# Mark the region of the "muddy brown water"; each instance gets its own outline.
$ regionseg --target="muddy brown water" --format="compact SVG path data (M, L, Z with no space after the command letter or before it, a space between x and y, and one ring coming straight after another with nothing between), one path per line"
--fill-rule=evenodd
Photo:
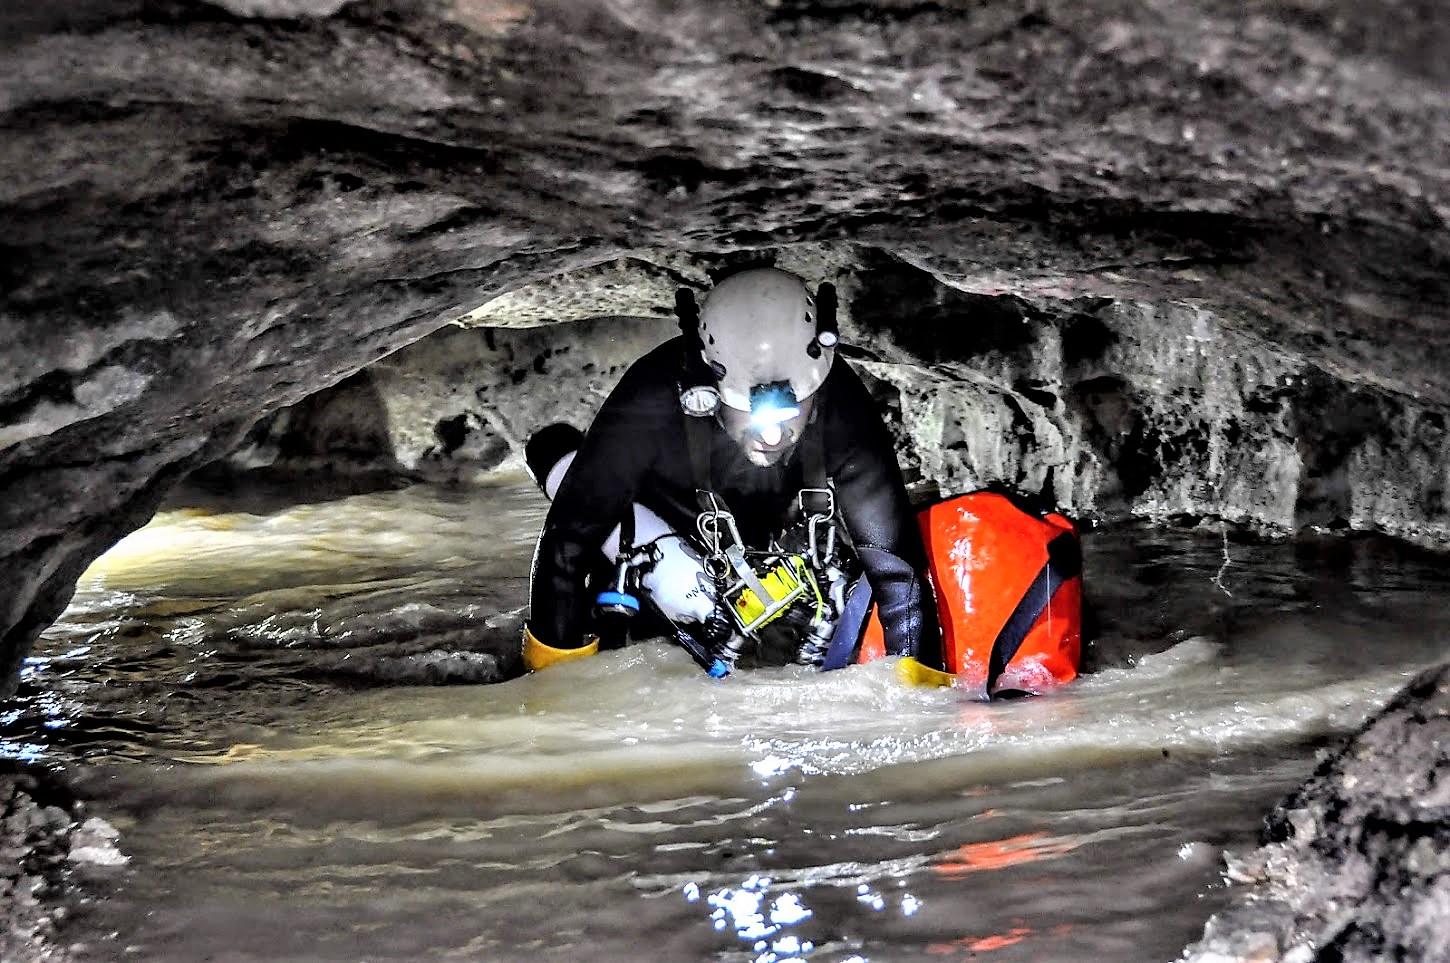
M1173 960L1224 900L1222 851L1252 847L1263 812L1312 770L1317 751L1357 725L1421 667L1445 656L1447 577L1441 561L1368 538L1312 538L1278 543L1124 526L1085 534L1086 572L1102 626L1091 658L1100 667L1057 696L991 705L899 686L886 663L821 674L786 666L708 680L680 650L650 642L498 685L457 684L489 669L480 642L516 639L532 544L546 506L520 476L470 490L419 487L304 504L169 509L90 569L65 617L41 640L0 720L4 753L67 767L99 813L116 824L130 861L71 930L90 960L264 961L545 960Z

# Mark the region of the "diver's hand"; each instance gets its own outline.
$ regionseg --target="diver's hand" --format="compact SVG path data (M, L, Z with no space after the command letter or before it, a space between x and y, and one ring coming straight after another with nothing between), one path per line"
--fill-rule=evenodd
M556 648L539 641L532 632L529 626L525 623L522 646L523 660L526 670L531 672L560 663L594 655L598 650L598 636L587 636L583 645L572 648Z

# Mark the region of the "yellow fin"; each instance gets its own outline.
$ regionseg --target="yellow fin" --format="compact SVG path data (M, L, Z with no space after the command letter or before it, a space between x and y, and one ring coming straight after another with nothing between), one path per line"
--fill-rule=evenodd
M529 628L525 625L523 647L523 660L528 671L535 671L555 664L593 655L598 651L598 637L590 636L587 644L577 648L555 648L542 643L534 636Z
M929 687L949 687L954 684L955 676L949 673L931 668L921 663L912 656L904 656L896 665L896 673L899 680L907 685Z

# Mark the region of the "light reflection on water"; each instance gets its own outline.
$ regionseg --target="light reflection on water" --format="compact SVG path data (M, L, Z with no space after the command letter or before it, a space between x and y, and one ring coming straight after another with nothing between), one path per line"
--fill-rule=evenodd
M1060 696L987 707L944 691L902 689L885 663L821 675L786 666L710 681L678 649L648 643L498 685L413 685L485 675L496 653L515 646L541 499L522 481L470 493L417 488L277 511L168 514L97 565L26 667L25 692L0 717L7 752L81 761L83 786L118 824L134 868L88 925L120 932L119 943L93 945L91 959L222 960L621 959L825 960L1171 958L1217 906L1220 850L1250 844L1263 809L1310 770L1315 745L1356 725L1419 665L1439 658L1445 628L1440 566L1366 542L1232 547L1227 568L1220 538L1120 530L1087 538L1087 573L1103 619L1098 670Z

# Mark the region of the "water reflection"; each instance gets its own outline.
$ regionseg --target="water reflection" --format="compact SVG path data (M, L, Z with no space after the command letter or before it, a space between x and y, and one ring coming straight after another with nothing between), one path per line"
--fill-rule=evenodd
M690 880L676 890L703 913L716 933L733 936L753 963L809 958L821 947L817 941L853 931L867 933L883 928L878 918L895 918L910 931L910 921L935 901L949 917L962 913L957 884L976 874L1032 867L1038 874L1048 869L1044 864L1073 853L1080 845L1104 841L1101 835L1057 836L1041 830L961 843L938 853L921 843L955 832L943 824L908 835L903 827L867 823L847 829L845 835L908 839L922 852L875 862L854 862L778 868L775 872L752 872L733 882L722 882L717 874ZM1053 959L1047 945L1070 942L1077 924L1064 921L1037 928L1020 916L1011 916L999 932L972 932L946 940L925 940L919 951L929 956L971 955L1002 950L1021 944L1042 944L1028 959ZM911 957L910 949L900 946L841 957L836 944L830 959L891 960ZM798 795L793 787L763 803L756 811L772 807L788 808ZM1005 817L990 807L966 817L970 823L993 824ZM764 855L776 855L784 840L755 838ZM973 929L980 920L970 913L950 925L954 930ZM1011 879L995 878L983 885L1016 889ZM817 914L814 903L827 903L827 911ZM852 806L853 812L864 813L870 806ZM919 894L924 885L930 895Z
M1041 831L1016 835L1006 839L966 843L955 849L950 859L934 864L933 872L944 879L959 879L971 873L996 870L1064 855L1074 850L1078 844L1076 840L1052 837Z
M786 892L771 896L772 881L766 876L751 875L737 887L723 887L703 896L704 905L711 909L709 916L715 931L731 931L754 952L757 963L774 963L778 960L804 957L815 948L811 941L784 931L810 918L813 914L802 903L798 893ZM699 902L702 897L698 884L690 883L683 888L683 895L689 903Z
M1222 539L1128 530L1091 533L1085 548L1103 623L1094 671L1057 696L988 707L950 692L901 688L885 663L824 675L784 667L707 680L677 648L648 643L496 686L430 684L484 678L484 658L515 645L541 499L524 483L479 493L407 490L276 512L175 513L98 565L25 666L21 698L0 707L0 737L9 753L85 764L96 807L109 808L134 863L125 894L99 908L100 925L124 934L112 958L195 960L525 958L901 961L942 958L1160 960L1174 956L1216 905L1220 849L1251 841L1263 808L1311 769L1317 742L1352 727L1442 648L1446 572L1373 544L1236 546L1226 573Z
M752 963L777 963L784 960L808 958L817 948L809 934L797 929L815 915L805 902L809 892L791 888L782 889L770 876L751 874L738 885L719 887L706 894L696 882L687 883L681 890L685 900L709 910L709 920L716 931L732 934L750 950ZM855 886L855 901L875 913L895 912L905 919L916 915L923 902L908 891L887 896L874 889L871 883L862 882ZM855 955L848 959L865 961L867 957Z

